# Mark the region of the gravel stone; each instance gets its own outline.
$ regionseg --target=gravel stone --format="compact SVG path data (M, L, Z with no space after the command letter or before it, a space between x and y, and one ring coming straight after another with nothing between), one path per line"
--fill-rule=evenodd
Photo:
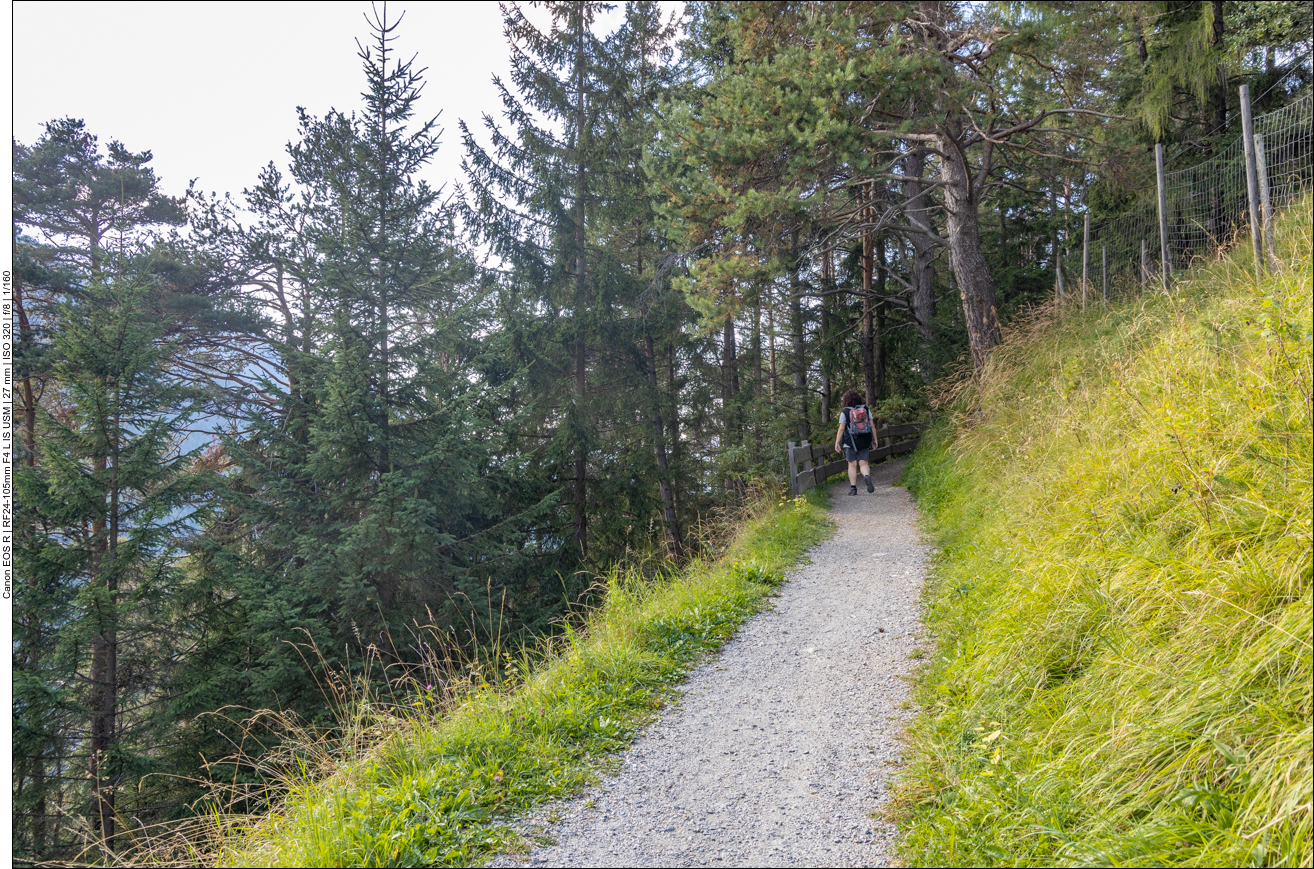
M691 673L680 699L625 752L618 772L578 798L542 807L516 823L529 841L556 843L494 859L493 866L888 866L896 829L871 815L882 807L904 753L898 738L910 715L908 677L922 630L919 603L928 551L915 530L916 510L907 491L892 486L904 464L898 460L873 467L874 493L848 496L846 483L832 489L832 515L838 525L835 535L809 552L811 562L792 570L773 609L749 621L721 651Z

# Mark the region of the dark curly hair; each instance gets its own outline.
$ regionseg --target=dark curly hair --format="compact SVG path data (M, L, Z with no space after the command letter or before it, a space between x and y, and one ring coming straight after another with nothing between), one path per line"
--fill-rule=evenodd
M842 398L841 403L843 408L858 406L863 404L862 396L855 390L852 389L845 392Z

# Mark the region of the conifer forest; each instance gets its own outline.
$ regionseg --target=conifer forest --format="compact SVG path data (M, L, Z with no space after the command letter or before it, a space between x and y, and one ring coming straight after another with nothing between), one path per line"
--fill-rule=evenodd
M324 684L346 673L398 692L447 677L436 661L468 660L498 642L547 635L607 594L596 577L611 564L685 564L713 545L717 525L748 499L784 492L787 442L830 443L844 391L855 389L883 422L926 420L936 381L987 364L1005 326L1075 284L1083 221L1121 216L1155 189L1155 143L1163 145L1168 170L1198 165L1239 135L1238 85L1248 85L1256 115L1305 99L1310 91L1311 6L1303 2L693 2L674 17L651 2L624 2L622 24L605 34L595 24L604 4L577 1L501 7L512 73L482 118L438 119L448 82L425 79L425 58L395 51L402 4L365 8L356 58L364 101L356 111L300 112L297 137L241 192L168 196L152 165L151 142L124 142L75 118L53 118L35 141L13 142L15 600L13 608L13 855L24 862L75 860L93 841L127 849L132 829L203 814L215 782L242 783L259 809L262 753L279 751L280 730L252 716L267 709L333 732ZM440 147L462 149L464 177L440 192L418 177Z

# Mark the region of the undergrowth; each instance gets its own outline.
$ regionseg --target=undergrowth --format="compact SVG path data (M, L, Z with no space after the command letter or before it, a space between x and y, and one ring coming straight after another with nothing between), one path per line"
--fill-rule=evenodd
M1088 313L1049 311L1004 341L984 374L961 383L943 399L942 416L904 472L939 549L928 591L928 621L939 646L918 677L917 697L925 707L912 728L913 758L892 811L904 829L901 858L911 865L1311 865L1311 496L1311 226L1308 200L1284 216L1279 233L1280 269L1257 281L1247 244L1186 273L1172 289Z
M420 685L411 714L398 719L396 706L387 713L393 724L376 740L338 740L352 749L312 762L282 764L284 793L276 810L260 817L211 817L212 828L223 830L217 846L190 849L184 860L231 866L458 866L478 864L492 852L521 846L507 819L531 807L577 791L591 783L673 695L674 688L702 657L725 642L748 617L759 611L800 555L829 532L822 491L766 508L745 523L722 557L697 563L655 581L638 569L615 569L602 578L607 587L604 606L568 628L564 636L536 651L503 659L488 681L475 677L455 702L439 703ZM361 721L378 721L369 696L356 696L344 705L346 730L361 730ZM310 756L320 750L303 744Z

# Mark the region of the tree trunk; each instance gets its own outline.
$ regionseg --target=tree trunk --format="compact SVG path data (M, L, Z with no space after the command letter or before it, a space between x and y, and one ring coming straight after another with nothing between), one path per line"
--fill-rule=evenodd
M883 235L877 238L876 249L875 268L877 277L876 296L876 320L872 341L874 377L874 388L873 403L887 396L885 355L883 343L884 325L884 301L887 287L885 239Z
M1208 134L1212 136L1219 136L1227 132L1227 95L1228 79L1226 67L1220 63L1216 69L1216 81L1210 86L1210 128ZM1224 0L1212 0L1213 21L1211 44L1221 51L1225 33Z
M741 440L742 432L738 420L738 413L734 403L739 391L737 350L733 316L727 314L723 329L722 362L722 398L726 440L727 444L736 444Z
M117 677L116 580L114 558L117 551L117 493L112 480L109 485L111 501L107 512L93 520L91 527L92 581L104 590L96 609L97 632L92 641L91 675L92 693L90 738L90 772L96 804L93 820L94 827L107 847L112 849L116 828L114 774L107 761L114 742ZM107 458L103 455L93 458L93 473L102 479L107 467Z
M45 851L47 811L45 793L47 788L44 763L45 741L41 740L38 744L33 755L19 762L27 769L31 788L36 794L30 826L33 856L41 860ZM23 464L30 468L37 465L35 449L36 403L31 374L25 366L21 373L22 385L23 418L22 441L24 448ZM21 277L15 268L13 288L14 307L19 327L19 346L25 350L31 350L34 339L23 301ZM33 672L40 672L40 663L44 650L39 642L33 642L25 649L27 666ZM39 619L34 611L25 606L20 609L20 617L35 634L39 634ZM28 583L30 593L38 587L37 577L29 572Z
M804 343L804 330L802 306L802 286L799 273L799 229L796 223L791 233L790 263L789 267L791 327L794 346L794 386L797 398L798 413L797 430L801 441L808 439L808 407L806 385L806 355Z
M587 305L586 293L585 220L585 159L584 148L585 126L584 85L585 59L583 46L584 34L583 10L581 6L575 10L576 48L575 58L576 98L575 155L576 159L575 212L576 295L575 303L576 335L574 350L574 371L575 412L577 431L574 462L574 532L581 559L587 559L586 473L587 467L587 450L582 436L586 386L586 349L584 316Z
M386 281L381 279L379 285L380 359L381 364L380 377L380 401L379 418L380 434L379 439L380 451L379 458L381 471L387 473L393 470L390 446L390 384L389 380L390 356L390 347L389 334L390 330L389 301L386 286Z
M675 508L664 434L664 425L660 409L661 397L657 375L657 364L653 339L650 334L645 334L645 348L648 361L647 374L651 392L651 409L660 494L669 547L672 557L678 561L684 559L684 546Z
M757 400L762 394L763 367L762 362L761 304L760 293L755 295L754 300L752 331L751 335L753 359L752 406L755 412L761 412ZM763 448L762 435L762 429L760 425L752 425L755 441L755 460L760 460Z
M935 242L925 235L914 233L910 238L914 251L913 266L910 277L913 285L912 304L914 320L924 348L928 348L935 336L933 322L935 314L934 271L934 254ZM923 181L927 157L926 149L918 148L911 152L904 172L910 179L904 186L907 212L912 222L928 229L933 229Z
M386 187L388 148L387 129L387 100L379 102L378 131L375 150L377 189L378 234L375 243L378 267L376 274L377 312L379 329L378 346L380 356L379 407L379 460L381 473L392 472L390 445L390 350L389 341L390 323L387 279L383 272L386 267L383 252L386 244L388 203ZM380 37L381 65L386 71L387 63L388 40ZM386 28L386 4L384 10L384 27Z
M954 135L945 132L940 134L938 143L941 154L941 173L952 268L960 291L974 367L980 369L985 363L991 349L1000 342L1000 331L993 280L981 246L977 205L969 167Z
M1207 137L1220 137L1227 132L1227 69L1220 63L1216 68L1215 80L1209 88L1208 124ZM1215 243L1221 245L1230 234L1221 185L1210 183L1205 188L1209 190L1208 215L1208 232ZM1212 7L1213 14L1212 43L1217 50L1221 50L1224 33L1224 3L1220 0L1213 0ZM1214 150L1211 144L1209 150Z
M117 676L117 665L114 632L111 626L102 626L102 630L92 639L92 674L93 688L90 765L96 806L92 824L106 846L112 850L116 830L115 811L115 788L108 762L108 755L114 740L115 699L114 682Z
M46 783L44 763L46 742L42 741L37 747L35 755L27 759L31 782L30 787L35 791L36 795L30 826L33 856L39 860L45 856L47 835L46 828L47 824Z
M670 346L667 350L667 413L666 418L668 454L668 462L673 463L678 462L680 458L679 401L679 389L677 375L676 353L674 347ZM672 473L671 480L671 490L672 504L677 516L680 497L677 477ZM689 541L683 541L687 544L686 549L698 550L698 541L696 536Z
M293 442L303 446L308 443L307 411L306 398L302 391L304 365L310 336L303 334L298 342L296 317L286 299L285 273L281 265L275 265L275 288L284 320L284 340L287 348L285 352L288 383L288 405L285 411L286 425ZM303 313L303 317L308 317L308 313ZM302 352L298 352L299 347L303 348Z
M823 425L831 423L831 397L832 385L825 347L829 337L831 328L830 307L834 286L833 263L833 254L830 250L823 252L822 269L821 333L819 357L822 381L821 406L821 420Z
M669 434L668 439L672 455L676 454L679 447L679 403L676 360L675 348L669 348L667 355L668 381L667 387L669 412L667 425Z
M36 404L31 375L25 365L22 374L22 387L24 419L22 438L25 449L24 464L29 467L36 466L35 443L36 413ZM31 350L33 342L33 335L24 307L21 286L21 278L15 270L13 288L13 295L19 326L19 345L26 350Z
M751 339L753 359L753 376L752 397L756 398L762 395L762 379L763 375L762 356L761 307L760 297L755 297L754 300Z
M773 294L768 284L767 293L768 338L769 344L769 371L770 379L769 386L770 404L775 405L778 392L778 379L776 353L776 337Z
M733 316L727 313L723 329L722 356L722 405L724 429L724 447L732 447L741 444L743 440L742 409L738 404L737 399L739 388L737 348ZM744 480L737 474L729 474L726 480L727 489L741 496L744 489Z
M862 240L861 266L862 270L862 343L865 403L870 407L876 402L876 386L874 352L873 294L873 275L874 267L872 234L868 231L864 233ZM871 219L869 197L868 202L863 211L865 223Z

